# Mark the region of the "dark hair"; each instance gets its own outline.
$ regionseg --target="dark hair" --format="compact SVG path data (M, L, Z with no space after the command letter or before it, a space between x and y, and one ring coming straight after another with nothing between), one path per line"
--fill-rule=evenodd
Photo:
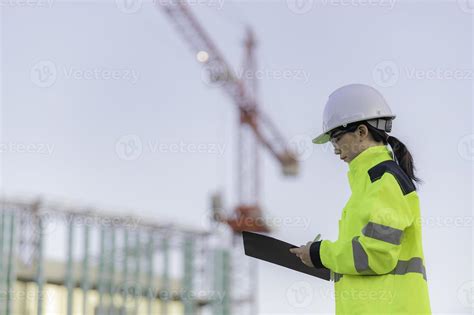
M384 130L378 129L374 127L366 121L361 121L357 122L351 123L344 127L340 127L335 129L342 130L355 131L359 125L363 124L367 127L374 140L378 142L382 141L384 145L390 144L395 156L397 162L406 174L416 183L423 183L423 181L415 175L415 169L413 158L407 147L397 138L393 136L387 134Z

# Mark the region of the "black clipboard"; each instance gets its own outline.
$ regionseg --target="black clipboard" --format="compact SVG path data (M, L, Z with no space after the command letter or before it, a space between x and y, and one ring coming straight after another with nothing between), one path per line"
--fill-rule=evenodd
M251 232L244 231L242 232L245 255L249 256L275 264L297 271L329 281L330 279L330 270L326 268L315 268L307 266L294 254L289 251L289 249L299 247L271 237Z

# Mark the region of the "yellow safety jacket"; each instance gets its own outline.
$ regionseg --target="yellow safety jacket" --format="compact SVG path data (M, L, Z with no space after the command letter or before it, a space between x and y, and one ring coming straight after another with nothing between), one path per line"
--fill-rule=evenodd
M313 243L310 248L311 258L315 267L330 269L335 285L336 314L431 314L429 296L422 244L422 236L418 195L412 181L394 160L392 154L385 145L368 147L349 163L348 177L352 193L350 198L344 208L339 223L339 235L336 241L325 240Z

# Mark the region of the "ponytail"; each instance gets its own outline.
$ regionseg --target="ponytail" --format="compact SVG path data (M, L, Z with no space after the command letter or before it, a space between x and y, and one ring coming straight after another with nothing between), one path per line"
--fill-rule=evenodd
M387 142L391 147L395 155L396 161L403 170L414 182L419 183L423 182L420 178L416 177L414 173L415 169L413 158L407 147L397 138L393 136L388 135L385 131L378 129L366 122L362 123L367 126L373 137L375 141L382 141L386 146Z
M422 182L421 178L416 177L414 173L415 168L412 155L407 148L398 138L391 136L387 136L387 142L389 143L393 150L398 163L408 176L414 181L418 183Z

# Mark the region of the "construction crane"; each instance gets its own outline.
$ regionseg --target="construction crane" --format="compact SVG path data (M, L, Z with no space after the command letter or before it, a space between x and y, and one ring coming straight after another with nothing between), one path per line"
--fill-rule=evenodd
M243 66L243 79L237 76L196 18L190 10L186 2L182 0L156 1L156 6L164 11L184 39L196 54L208 73L211 82L219 85L222 89L231 99L237 107L239 116L238 149L238 203L232 216L226 218L220 211L222 207L222 202L219 195L213 196L213 207L216 219L229 225L236 234L243 231L264 232L270 232L270 227L263 221L263 214L259 200L260 180L259 157L259 150L261 146L267 149L279 163L285 176L296 176L298 172L298 161L295 154L288 147L277 127L259 108L257 98L257 83L255 77L256 63L254 51L256 44L254 33L251 29L246 30L245 51Z

